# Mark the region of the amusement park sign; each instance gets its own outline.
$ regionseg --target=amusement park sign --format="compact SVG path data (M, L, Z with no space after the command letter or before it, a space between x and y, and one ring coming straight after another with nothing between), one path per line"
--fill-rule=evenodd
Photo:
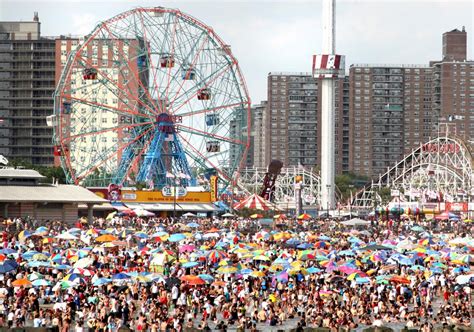
M460 151L460 147L458 144L452 143L427 143L422 146L422 150L423 152L434 153L438 153L436 152L443 153L457 153Z

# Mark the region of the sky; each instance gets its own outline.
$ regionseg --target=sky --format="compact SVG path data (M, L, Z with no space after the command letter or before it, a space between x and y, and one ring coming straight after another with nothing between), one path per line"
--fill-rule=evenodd
M321 0L304 1L300 0L272 1L267 0L217 1L191 1L105 0L101 1L79 0L46 1L38 0L0 0L0 21L31 21L35 11L39 12L42 35L47 36L88 34L100 22L134 7L150 7L159 6L176 8L195 17L213 28L216 32L231 48L239 63L246 80L252 102L257 103L267 99L267 76L269 72L311 72L312 54L321 53L322 39ZM336 46L337 54L346 54L346 67L353 63L401 64L405 63L424 64L441 58L442 46L441 37L443 32L465 26L468 33L468 58L473 59L474 29L474 0L431 0L338 0L336 11Z

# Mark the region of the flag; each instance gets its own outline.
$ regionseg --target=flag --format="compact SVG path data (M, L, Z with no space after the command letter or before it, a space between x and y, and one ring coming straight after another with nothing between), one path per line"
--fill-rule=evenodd
M166 178L175 178L175 175L171 174L173 173L167 172L166 173Z
M148 183L148 186L150 190L154 188L154 182L152 178L151 177L147 183Z
M444 196L446 202L450 202L450 203L454 202L454 197L448 193L445 193Z
M169 141L167 142L174 141L174 139L173 135L169 134L168 133L165 137L164 141Z

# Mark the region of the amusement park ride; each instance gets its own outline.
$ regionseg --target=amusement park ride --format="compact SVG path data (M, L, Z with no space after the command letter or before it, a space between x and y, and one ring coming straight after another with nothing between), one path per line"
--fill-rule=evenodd
M177 179L180 187L192 187L207 181L203 174L213 173L218 176L221 190L234 183L249 146L250 98L237 61L230 49L211 28L195 18L174 9L155 7L133 9L102 22L73 49L62 72L55 94L55 114L48 118L48 124L54 128L54 152L70 183L107 185L111 183L126 187L141 183L156 190L175 185Z
M209 26L178 10L159 7L133 9L100 23L93 31L82 39L69 55L55 92L54 114L46 120L54 131L54 151L57 163L62 166L70 183L89 185L132 187L140 183L145 184L149 189L162 190L172 187L191 188L199 185L210 186L212 174L219 176L219 192L229 192L229 188L239 188L245 192L259 192L262 197L276 203L281 209L296 208L295 178L301 179L300 193L306 205L317 208L334 207L334 136L326 131L334 132L334 88L333 79L343 73L345 57L335 54L335 0L325 0L324 53L313 58L313 75L323 80L322 116L323 136L328 142L322 142L321 173L305 168L282 168L282 162L272 161L268 169L256 168L241 169L250 141L250 98L237 61L230 49ZM443 196L459 202L470 201L474 195L473 156L470 145L451 135L431 140L415 149L402 160L358 193L350 203L352 208L371 209L377 201L377 193L383 187L389 187L421 201L424 192L443 191Z

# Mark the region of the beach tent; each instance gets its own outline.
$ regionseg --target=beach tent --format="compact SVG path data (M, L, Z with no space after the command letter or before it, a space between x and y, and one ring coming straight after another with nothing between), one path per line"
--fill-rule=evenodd
M349 220L341 222L342 225L349 226L363 226L370 225L370 221L365 220L358 218L354 218Z
M240 202L233 206L237 210L245 208L266 211L271 210L275 210L277 209L276 205L255 194L254 194Z

